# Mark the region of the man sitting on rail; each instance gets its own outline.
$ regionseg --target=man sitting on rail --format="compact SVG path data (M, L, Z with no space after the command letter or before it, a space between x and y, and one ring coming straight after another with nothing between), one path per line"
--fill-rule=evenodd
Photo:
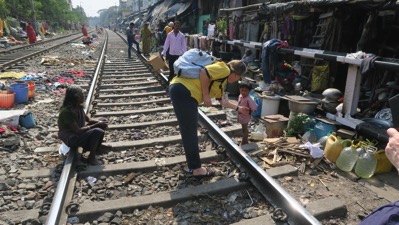
M67 88L62 107L61 107L58 119L58 125L59 129L58 136L68 147L73 148L82 147L84 151L89 151L88 163L94 165L99 165L102 163L95 158L96 151L101 147L108 148L111 146L102 145L104 137L104 131L108 126L106 119L101 121L92 120L86 115L83 109L83 105L85 98L82 90L79 86L73 85Z

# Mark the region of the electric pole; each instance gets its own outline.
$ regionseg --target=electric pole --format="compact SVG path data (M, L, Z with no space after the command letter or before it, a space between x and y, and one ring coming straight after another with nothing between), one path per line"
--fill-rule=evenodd
M29 0L31 1L32 10L33 18L33 27L36 33L37 33L36 25L36 21L35 12L34 4L33 0Z

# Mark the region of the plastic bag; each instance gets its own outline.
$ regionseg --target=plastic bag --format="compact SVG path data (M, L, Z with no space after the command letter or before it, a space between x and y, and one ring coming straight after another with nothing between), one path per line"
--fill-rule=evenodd
M65 143L61 142L63 143L59 146L59 154L61 155L65 155L69 152L70 148L71 147L68 147Z

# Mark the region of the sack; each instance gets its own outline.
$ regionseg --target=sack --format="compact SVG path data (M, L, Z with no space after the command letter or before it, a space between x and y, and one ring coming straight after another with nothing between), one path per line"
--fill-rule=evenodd
M180 76L184 78L190 78L195 79L199 78L200 69L215 62L216 58L203 51L199 49L191 49L187 51L175 61L173 65L175 73L176 73L178 77Z
M327 65L323 65L325 66L314 66L312 71L311 78L311 92L318 92L323 91L328 88L329 78L329 66Z

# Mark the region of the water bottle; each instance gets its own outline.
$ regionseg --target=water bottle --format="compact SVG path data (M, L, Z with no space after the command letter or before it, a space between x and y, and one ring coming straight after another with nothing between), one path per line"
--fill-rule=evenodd
M305 132L305 133L302 137L301 139L303 143L309 142L311 143L315 143L317 140L317 136L313 129L308 130L310 131Z
M358 177L364 178L368 178L372 177L375 171L377 163L377 161L374 155L374 152L378 149L372 146L367 146L364 153L359 157L355 166L355 172Z
M341 152L336 162L336 166L343 171L347 171L348 172L352 170L355 165L357 161L359 156L358 155L357 149L360 147L359 143L356 143L356 144L352 142L352 145L344 148Z

